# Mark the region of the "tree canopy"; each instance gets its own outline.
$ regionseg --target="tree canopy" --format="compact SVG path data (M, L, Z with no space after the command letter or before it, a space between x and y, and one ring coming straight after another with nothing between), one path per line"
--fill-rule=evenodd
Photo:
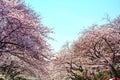
M15 59L18 61L22 60L24 62L37 68L45 71L45 66L46 58L48 58L50 50L51 50L49 44L47 43L47 39L49 39L49 33L52 33L52 30L49 28L45 26L41 23L41 19L39 15L33 10L27 6L25 4L22 0L0 0L0 55L1 55L0 57L4 57L1 59L5 59L5 57L11 58L9 57L15 57L10 60Z

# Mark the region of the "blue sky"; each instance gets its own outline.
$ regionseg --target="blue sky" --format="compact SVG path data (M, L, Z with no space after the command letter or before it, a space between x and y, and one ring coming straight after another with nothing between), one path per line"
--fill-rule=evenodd
M105 23L105 20L103 20L104 16L105 18L107 13L112 19L120 15L120 0L25 0L25 1L28 6L29 3L29 6L41 15L42 20L41 20L44 25L49 27L52 28L55 33L50 36L54 38L54 40L49 40L49 44L50 43L52 48L56 50L54 51L58 51L66 41L70 41L71 42L75 40L76 40L79 35L79 32L81 32L89 26L91 26L93 24L101 24Z

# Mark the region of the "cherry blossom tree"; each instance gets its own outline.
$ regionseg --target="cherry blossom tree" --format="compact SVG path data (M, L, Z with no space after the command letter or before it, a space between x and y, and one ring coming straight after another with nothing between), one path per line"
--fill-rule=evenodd
M108 18L106 19L110 22L108 24L97 26L99 25L96 25L92 26L92 28L85 31L82 35L82 36L79 37L78 40L75 41L73 45L75 55L78 56L87 56L88 58L88 60L92 60L95 64L99 66L100 65L105 65L104 68L108 66L109 66L114 74L115 77L120 77L116 71L114 65L115 65L120 62L118 58L120 55L120 32L119 34L120 28L119 30L120 26L120 19L118 16L115 20L111 21Z
M3 59L3 56L8 55L14 57L16 60L16 56L18 58L27 64L29 64L33 66L42 69L40 70L45 70L44 67L47 58L48 58L50 51L50 47L48 43L47 44L47 39L49 39L49 33L52 33L52 30L42 24L40 20L40 16L33 11L33 10L26 6L24 2L20 0L0 0L0 54Z

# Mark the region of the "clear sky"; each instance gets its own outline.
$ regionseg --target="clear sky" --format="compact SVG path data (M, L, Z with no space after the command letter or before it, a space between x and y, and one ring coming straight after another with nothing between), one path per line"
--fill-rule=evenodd
M54 39L54 41L50 40L49 41L49 42L54 50L55 48L55 51L58 51L65 42L68 41L72 42L72 41L76 40L79 35L79 32L83 31L84 29L93 24L103 24L105 21L103 19L106 15L107 13L112 19L120 15L120 0L25 0L26 4L28 5L41 15L42 21L43 24L51 28L53 28L53 31L56 33L51 35Z

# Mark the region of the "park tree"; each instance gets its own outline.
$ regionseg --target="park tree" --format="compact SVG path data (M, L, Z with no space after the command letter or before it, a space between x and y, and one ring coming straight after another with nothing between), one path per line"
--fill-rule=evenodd
M117 63L120 63L119 59L120 57L120 17L118 17L112 21L108 18L107 17L107 21L108 21L110 22L104 25L93 25L92 27L85 31L83 33L73 44L73 46L74 52L76 56L80 56L87 57L88 61L92 60L91 61L95 64L99 66L96 68L100 67L100 65L103 65L104 68L106 67L106 69L101 69L99 70L103 70L110 69L113 73L115 77L120 77L118 73L116 71L115 65L117 65Z
M48 59L49 55L51 48L50 50L50 46L47 42L47 39L49 39L49 33L52 33L52 30L42 24L40 20L41 20L40 16L33 10L25 5L25 3L21 0L0 0L0 53L1 61L7 58L10 58L10 60L17 60L23 63L28 65L26 66L30 66L30 65L36 68L37 68L43 72L45 71L45 63L47 62L46 59Z
M63 80L69 80L70 79L75 80L79 80L84 79L83 74L79 75L81 74L78 74L83 72L84 74L85 76L85 73L83 71L83 68L81 64L80 57L78 57L74 56L74 54L73 50L71 46L71 43L67 42L62 46L62 47L60 51L56 54L54 58L51 62L53 66L54 71L53 69L54 78L52 75L52 79Z

